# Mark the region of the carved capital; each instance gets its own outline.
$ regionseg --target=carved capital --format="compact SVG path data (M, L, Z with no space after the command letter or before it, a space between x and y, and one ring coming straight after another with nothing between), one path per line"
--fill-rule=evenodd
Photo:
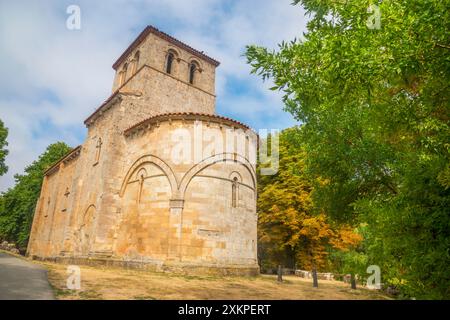
M178 208L183 209L184 205L184 200L182 199L171 199L170 202L170 207L171 209L175 209Z

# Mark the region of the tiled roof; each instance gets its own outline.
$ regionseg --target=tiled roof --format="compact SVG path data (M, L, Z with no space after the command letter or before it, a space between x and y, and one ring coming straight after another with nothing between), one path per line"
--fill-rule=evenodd
M212 114L189 112L180 112L176 113L167 113L158 115L151 117L139 122L125 130L123 134L127 135L135 129L139 127L148 123L161 121L165 121L171 119L178 119L187 120L191 119L200 120L210 121L216 119L223 123L238 126L247 129L252 130L251 128L241 122L235 120L227 117Z
M124 52L117 60L112 67L116 70L118 67L127 56L146 38L149 33L152 33L169 42L176 46L177 46L206 61L217 67L221 63L216 60L197 50L175 38L163 32L152 26L147 26L141 33L130 45Z

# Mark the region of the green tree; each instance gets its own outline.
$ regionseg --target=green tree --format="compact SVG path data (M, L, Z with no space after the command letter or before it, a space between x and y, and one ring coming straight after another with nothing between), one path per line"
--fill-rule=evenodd
M5 163L5 159L8 154L8 149L7 151L6 147L8 144L7 142L8 130L4 125L4 124L0 118L0 176L4 175L7 172L8 168Z
M0 239L15 243L22 252L26 249L36 204L40 194L44 173L49 167L70 151L70 148L65 143L59 142L50 145L43 154L38 157L40 158L24 169L25 173L21 175L17 174L15 176L16 185L0 195Z
M449 124L450 48L449 39L450 1L401 0L376 2L367 0L340 1L328 0L295 0L293 4L301 4L311 15L304 38L281 44L279 50L271 52L264 48L253 46L247 47L247 58L254 71L266 79L271 78L274 82L273 90L283 90L285 108L303 123L302 136L308 156L306 166L310 177L321 177L323 182L314 184L313 202L337 221L356 221L367 224L364 247L368 256L368 263L380 265L384 283L398 285L404 295L422 298L450 298L450 276L448 272L450 239L450 159L449 154L450 128ZM381 15L381 28L374 28L368 22L378 10Z

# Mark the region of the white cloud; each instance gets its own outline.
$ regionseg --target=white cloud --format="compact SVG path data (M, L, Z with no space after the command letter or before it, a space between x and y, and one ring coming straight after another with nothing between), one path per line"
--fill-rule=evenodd
M156 21L156 26L222 62L217 72L218 105L222 114L232 115L256 128L268 124L272 127L286 126L292 124L291 116L281 113L280 93L267 91L268 84L262 84L261 80L249 74L250 69L242 55L247 44L259 44L273 48L283 40L299 37L305 29L305 19L301 8L291 6L289 1L219 1L203 0L181 1L177 0L105 1L76 1L81 8L82 25L80 31L69 31L65 26L67 15L65 10L73 1L4 1L0 3L0 103L0 117L9 129L9 155L6 159L10 169L7 175L0 177L0 192L13 185L13 174L19 173L52 143L61 140L73 145L81 143L80 132L84 131L83 120L110 95L113 73L111 65L129 44L145 26ZM251 92L237 94L229 90L235 82L245 84ZM49 124L51 129L46 128L44 124Z

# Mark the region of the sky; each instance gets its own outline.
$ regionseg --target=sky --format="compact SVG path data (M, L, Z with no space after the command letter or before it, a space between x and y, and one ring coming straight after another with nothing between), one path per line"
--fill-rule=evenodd
M14 174L23 173L24 168L35 160L52 142L63 141L73 147L83 143L87 130L82 122L111 94L114 71L111 66L129 45L147 25L152 25L212 57L222 63L216 71L216 112L245 123L255 129L282 129L296 124L291 115L283 111L281 93L269 90L271 83L262 81L258 76L250 74L251 69L243 55L246 45L255 44L276 50L280 41L301 38L306 29L307 16L301 7L291 5L292 0L127 0L66 1L62 0L34 0L8 1L0 0L0 118L9 129L8 142L9 155L6 160L9 170L0 180L0 193L14 185ZM66 11L70 5L78 5L81 10L81 29L71 31L65 26L69 15Z

